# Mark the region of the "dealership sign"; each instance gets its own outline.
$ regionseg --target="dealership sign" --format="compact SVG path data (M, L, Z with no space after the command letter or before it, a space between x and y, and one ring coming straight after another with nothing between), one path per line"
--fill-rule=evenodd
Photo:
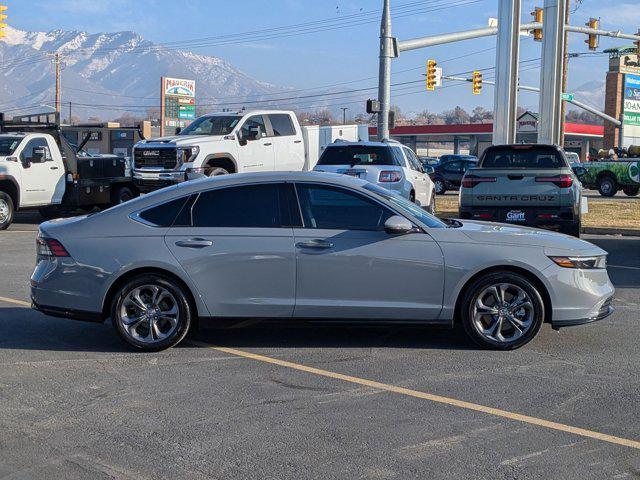
M166 77L161 77L161 115L162 119L161 128L161 134L164 134L165 127L175 128L187 126L190 122L196 118L195 87L195 80Z
M640 75L625 74L624 84L623 105L623 146L636 145L640 144Z

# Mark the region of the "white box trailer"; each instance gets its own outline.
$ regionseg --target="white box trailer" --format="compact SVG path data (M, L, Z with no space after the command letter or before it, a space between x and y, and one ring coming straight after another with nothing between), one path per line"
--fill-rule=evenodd
M322 126L317 125L307 126L303 126L302 129L306 152L305 172L313 169L326 146L338 140L351 141L369 141L368 125L364 124L354 124L352 125Z

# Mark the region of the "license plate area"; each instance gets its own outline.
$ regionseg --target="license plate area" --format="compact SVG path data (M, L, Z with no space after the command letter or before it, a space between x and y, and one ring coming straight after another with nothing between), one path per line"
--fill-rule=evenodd
M358 178L362 178L366 175L366 171L354 169L347 169L343 170L339 170L338 173Z

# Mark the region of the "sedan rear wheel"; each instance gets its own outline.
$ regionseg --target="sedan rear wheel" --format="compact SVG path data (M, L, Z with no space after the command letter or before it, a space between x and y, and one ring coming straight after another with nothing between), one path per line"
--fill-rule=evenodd
M434 181L434 185L436 193L436 194L441 195L445 193L446 191L446 187L444 181L441 179L437 179L435 180Z
M544 319L544 304L537 287L526 278L518 274L507 272L497 272L480 277L467 289L464 300L462 312L462 320L466 333L478 344L483 347L504 350L515 349L529 342L537 333Z
M149 275L144 275L135 278L125 284L116 296L112 305L112 321L120 337L128 344L138 349L149 351L157 351L172 347L181 341L186 335L190 327L192 312L186 293L180 285L173 280L159 276Z

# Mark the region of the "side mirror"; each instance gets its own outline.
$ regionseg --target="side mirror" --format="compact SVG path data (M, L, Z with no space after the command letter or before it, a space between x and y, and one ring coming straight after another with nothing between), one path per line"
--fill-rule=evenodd
M394 215L387 220L384 225L385 232L389 234L393 234L397 235L410 233L414 230L414 226L410 221L403 217L398 215Z
M249 126L249 131L247 140L251 140L252 141L257 140L261 138L261 130L259 126L251 126L250 128Z
M181 127L177 127L175 131L175 135L180 135L180 134L182 130L182 128Z
M236 133L236 137L238 140L240 146L244 146L247 144L247 140L244 137L242 129L238 129Z
M46 161L47 159L47 150L49 150L45 147L37 147L33 149L33 150L31 159L29 159L31 163L41 163Z
M587 174L587 169L583 167L575 167L574 170L575 175L579 178L579 179Z
M434 168L432 166L423 166L425 173L429 175L435 172Z

